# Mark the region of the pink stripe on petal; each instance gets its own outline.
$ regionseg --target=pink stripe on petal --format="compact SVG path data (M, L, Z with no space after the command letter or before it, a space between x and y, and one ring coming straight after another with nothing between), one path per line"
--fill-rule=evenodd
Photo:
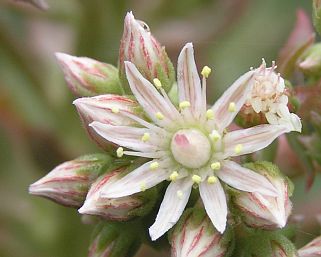
M207 183L207 180L201 183L199 188L201 197L204 204L205 209L215 228L221 233L225 232L227 217L227 206L225 193L222 187L220 182L218 180L216 183L212 184Z
M141 166L128 174L115 183L108 185L108 187L103 187L101 190L101 197L106 198L117 198L134 194L148 189L160 183L169 177L169 173L168 164L164 161L159 161L159 168L155 170L151 170L150 166L155 160L146 163Z
M198 119L203 106L204 106L202 94L201 84L197 69L194 58L194 52L192 43L187 43L183 48L178 58L177 77L179 97L180 102L185 101L190 102L191 106L192 114L193 112L195 118Z
M238 130L230 132L225 135L223 139L224 145L225 146L224 151L222 158L225 158L235 156L243 155L255 152L260 150L266 147L272 143L277 137L285 133L289 132L288 127L281 125L259 125L251 128ZM241 152L235 151L235 147L238 145L241 145Z
M129 62L125 62L126 72L127 78L132 91L138 101L145 111L153 121L157 124L163 125L163 126L167 124L170 119L172 121L177 119L176 115L172 112L170 107L165 100L151 83L142 76L133 63ZM158 120L155 115L159 112L164 115L164 120Z
M249 169L245 168L241 166L235 162L231 161L224 161L221 170L217 171L216 173L219 178L227 184L239 190L249 192L256 192L264 195L275 196L279 195L277 191L270 181L263 176Z
M214 117L216 126L222 131L227 127L228 127L235 117L245 102L248 97L253 85L253 75L255 71L249 71L236 80L223 94L216 102L213 106L212 109L214 113ZM235 111L231 113L228 109L231 102L235 104Z
M155 222L149 229L150 236L153 241L157 239L167 232L171 228L175 225L182 214L188 201L191 192L192 184L191 178L187 177L188 178L181 179L175 182L171 182L167 189L163 200L156 218ZM179 191L183 194L179 197L177 193Z

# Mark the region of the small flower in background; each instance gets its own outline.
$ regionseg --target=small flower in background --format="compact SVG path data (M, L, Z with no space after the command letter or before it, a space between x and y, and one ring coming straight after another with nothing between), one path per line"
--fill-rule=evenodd
M306 245L298 250L299 257L320 257L321 255L321 238L320 236L314 239Z
M109 150L114 149L114 145L101 138L101 137L88 125L94 121L98 121L102 123L116 125L136 125L137 123L127 116L121 114L124 113L140 116L138 103L134 100L128 97L109 94L107 95L103 95L92 97L85 97L76 99L73 103L76 107L80 117L87 132L90 137L100 146L105 150Z
M228 253L233 251L233 232L228 228L223 235L216 230L202 208L193 208L185 211L180 220L171 233L170 241L171 243L171 257L214 257L229 256Z
M93 182L108 166L111 160L109 156L105 154L93 154L80 157L74 160L66 162L58 166L44 177L29 186L29 193L35 195L45 197L58 203L66 206L78 208L83 204L90 186Z
M143 75L147 79L152 82L154 78L158 78L161 82L166 92L171 89L172 86L175 81L175 74L173 66L169 58L168 57L164 47L155 39L151 33L147 24L141 21L135 19L133 14L130 12L125 16L123 36L121 40L119 55L119 64L120 78L123 84L127 84L125 69L125 61L129 61L135 64L137 68ZM130 92L130 88L128 88L128 92Z
M84 204L79 210L80 214L84 214L97 215L108 220L126 221L134 217L138 209L143 209L146 199L140 195L136 195L119 198L110 199L102 198L100 196L100 191L102 187L107 187L112 184L117 182L124 175L129 172L128 167L120 167L109 172L99 177L92 185L87 195L86 200Z
M244 165L248 168L254 170L268 179L277 190L277 196L275 197L260 194L255 192L251 193L245 192L239 192L233 199L235 204L242 212L243 221L250 227L273 230L278 228L282 228L287 224L287 219L291 212L292 204L289 198L292 194L293 186L289 180L284 176L280 172L276 166L267 162L257 162Z
M252 107L255 113L263 113L268 123L273 124L281 124L289 126L289 130L301 132L302 127L300 119L296 114L289 112L288 106L288 100L287 91L285 86L284 79L280 75L275 73L276 66L274 61L271 68L267 68L264 58L263 61L254 78L255 81L249 98L246 102L244 107Z
M208 215L217 230L223 234L226 225L227 209L225 193L220 181L225 183L239 190L250 192L258 192L264 195L276 196L277 192L273 185L263 176L241 166L227 158L255 152L266 147L278 136L291 130L287 125L263 125L243 130L225 132L225 128L229 126L247 99L254 85L256 76L262 74L260 69L249 71L238 79L223 95L212 108L207 109L206 100L206 79L210 73L210 69L206 66L202 72L203 79L202 85L197 73L192 44L188 43L182 50L178 60L178 70L179 110L175 107L169 99L159 79L154 79L154 85L144 78L134 65L129 62L125 63L127 78L133 94L151 120L153 124L133 114L120 111L119 114L132 119L138 123L140 127L106 124L95 120L90 126L100 135L108 141L120 146L117 152L117 156L128 155L144 157L153 159L130 173L119 181L101 189L101 198L117 198L127 196L146 190L167 179L172 180L166 192L154 225L150 229L150 234L154 241L170 229L178 220L186 205L193 185L199 187L201 197Z
M77 57L69 55L62 53L56 53L56 57L64 73L66 81L71 91L77 96L93 96L106 93L115 94L122 94L123 90L120 84L118 77L118 69L110 64L100 62L90 58L84 57Z

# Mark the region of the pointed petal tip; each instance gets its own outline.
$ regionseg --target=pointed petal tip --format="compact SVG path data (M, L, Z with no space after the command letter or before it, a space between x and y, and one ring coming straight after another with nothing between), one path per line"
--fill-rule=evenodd
M158 229L155 229L152 225L149 229L149 233L152 241L155 241L163 235L164 234L160 234L157 230Z
M82 207L78 209L78 212L81 214L92 214L92 213L94 209L95 208L91 208L94 206L89 205L91 204L87 202L89 201L85 201L85 202Z

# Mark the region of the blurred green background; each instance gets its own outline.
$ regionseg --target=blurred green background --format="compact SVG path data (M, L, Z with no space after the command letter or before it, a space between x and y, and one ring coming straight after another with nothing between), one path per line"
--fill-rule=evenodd
M159 0L146 0L48 0L50 8L44 12L23 3L7 0L0 0L0 144L1 148L0 161L1 165L0 180L0 257L67 257L86 256L92 226L83 224L76 210L59 206L49 201L28 195L28 185L43 176L58 164L83 154L100 151L94 144L90 142L81 126L75 109L72 103L74 98L68 90L54 57L54 52L64 52L79 56L86 56L117 65L118 47L123 27L123 21L126 11L132 10L137 18L146 21L154 34L165 46L175 65L180 48L187 42L192 41L195 47L197 61L200 68L205 65L212 67L214 72L209 82L209 100L213 101L233 81L252 66L258 66L264 56L268 63L277 58L278 52L286 40L294 24L296 9L303 8L310 14L311 2L300 0ZM320 231L314 217L321 209L319 197L320 191L320 176L311 191L304 192L304 177L294 179L297 186L294 198L294 220L305 220L299 232L299 244L314 237ZM290 155L285 155L290 164L285 172L291 174L295 168L295 162ZM139 256L150 256L151 249L142 249ZM165 253L158 256L169 256Z

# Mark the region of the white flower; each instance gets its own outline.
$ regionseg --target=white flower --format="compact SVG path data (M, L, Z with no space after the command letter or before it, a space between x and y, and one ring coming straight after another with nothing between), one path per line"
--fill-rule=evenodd
M253 110L257 113L263 112L267 120L270 124L283 124L289 126L289 130L301 132L302 126L300 119L296 114L289 112L288 106L288 97L286 94L286 90L284 80L280 75L275 73L275 69L276 67L274 62L272 62L272 67L266 69L266 64L264 58L262 64L257 71L254 78L255 81L249 99L248 98L244 106L252 106Z
M193 184L198 186L207 213L216 229L221 233L225 231L227 216L227 204L222 182L236 189L248 192L256 192L266 195L276 196L277 192L271 183L263 176L241 166L228 158L254 152L266 147L278 136L289 131L289 127L282 125L272 125L268 124L230 132L225 130L231 123L251 92L257 70L253 70L246 73L237 80L232 85L211 108L207 110L206 99L206 80L211 70L207 67L202 70L203 79L202 85L197 72L192 44L188 43L182 50L178 59L178 85L180 105L178 110L171 102L157 79L153 79L161 93L147 80L140 73L133 63L125 62L126 73L131 89L137 100L148 116L149 122L128 112L119 111L119 114L135 120L140 126L131 126L107 124L95 121L90 125L94 130L107 140L120 146L117 152L118 156L127 155L140 156L152 159L113 184L101 189L102 193L101 197L110 198L117 198L134 194L152 187L167 179L171 180L166 192L155 222L149 230L152 240L156 240L171 228L177 221L181 215L189 199ZM122 148L132 149L131 151Z

